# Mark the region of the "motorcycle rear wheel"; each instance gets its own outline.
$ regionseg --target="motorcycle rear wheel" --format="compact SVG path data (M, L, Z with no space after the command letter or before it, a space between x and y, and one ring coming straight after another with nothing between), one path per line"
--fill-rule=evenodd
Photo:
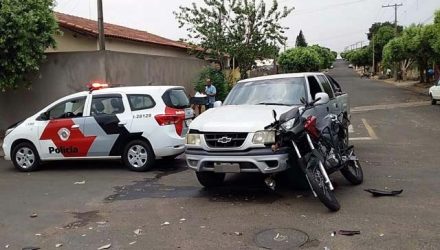
M309 161L308 160L308 165L306 171L306 175L313 190L317 194L318 198L326 207L332 211L337 211L340 209L340 205L334 193L325 182L324 177L319 167L319 159L312 155Z

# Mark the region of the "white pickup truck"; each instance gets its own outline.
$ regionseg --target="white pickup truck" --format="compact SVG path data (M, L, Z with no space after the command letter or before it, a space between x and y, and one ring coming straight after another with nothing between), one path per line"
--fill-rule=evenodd
M256 172L268 174L284 171L289 167L288 161L288 152L281 150L274 153L269 146L264 146L274 139L275 135L274 131L264 130L264 127L273 122L273 109L279 115L297 106L302 106L301 99L303 98L310 103L318 93L329 95L328 102L307 111L304 116L314 115L319 119L329 113L339 114L343 112L349 118L348 94L342 92L338 83L331 77L321 73L295 73L293 74L281 74L248 79L240 81L236 84L227 97L223 105L216 103L215 108L207 110L195 119L190 125L186 143L186 159L188 167L196 171L199 182L206 187L221 185L224 181L225 173Z

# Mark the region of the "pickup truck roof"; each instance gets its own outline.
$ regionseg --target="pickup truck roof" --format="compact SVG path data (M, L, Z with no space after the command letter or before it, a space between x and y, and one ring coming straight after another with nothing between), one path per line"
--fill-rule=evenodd
M258 77L252 78L247 79L239 81L238 83L250 82L253 81L264 80L279 79L283 78L300 77L306 77L312 75L324 75L323 73L317 72L304 72L300 73L296 73L280 74L271 75Z

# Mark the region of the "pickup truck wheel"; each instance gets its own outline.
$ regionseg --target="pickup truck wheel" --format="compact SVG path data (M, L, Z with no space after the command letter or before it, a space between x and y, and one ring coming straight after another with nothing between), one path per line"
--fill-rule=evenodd
M212 187L220 186L223 184L225 176L225 173L204 172L203 172L196 172L196 175L198 180L201 185L207 188Z
M155 158L154 153L149 144L144 141L140 140L134 140L127 144L124 150L122 158L125 166L129 168L130 170L139 172L146 171L152 168L154 165Z
M11 157L14 165L19 171L25 172L29 172L37 170L40 165L40 159L38 153L36 149L32 144L27 142L23 142L14 147Z

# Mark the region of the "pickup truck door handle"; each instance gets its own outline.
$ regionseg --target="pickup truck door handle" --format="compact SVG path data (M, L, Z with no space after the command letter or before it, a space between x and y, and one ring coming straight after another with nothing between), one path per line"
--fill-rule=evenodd
M126 122L119 122L118 125L120 127L122 127L126 125L128 123Z
M78 129L80 126L76 124L75 124L71 126L71 129Z

